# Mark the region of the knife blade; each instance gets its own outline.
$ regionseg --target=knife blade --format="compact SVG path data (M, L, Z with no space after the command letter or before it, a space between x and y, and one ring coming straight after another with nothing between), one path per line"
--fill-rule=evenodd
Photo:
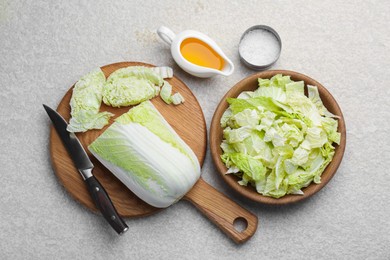
M121 235L128 230L128 226L119 215L107 193L103 187L95 177L93 176L92 171L94 167L78 138L75 134L66 130L68 124L62 116L56 111L44 104L43 106L51 120L54 126L54 127L72 160L85 182L88 190L96 206L107 221L117 233Z

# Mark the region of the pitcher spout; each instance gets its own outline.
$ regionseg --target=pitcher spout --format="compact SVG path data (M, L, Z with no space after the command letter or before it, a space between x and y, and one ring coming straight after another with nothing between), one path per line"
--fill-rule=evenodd
M225 76L230 76L234 71L234 65L229 59L225 58L225 65L223 69L219 71L218 70L218 74Z

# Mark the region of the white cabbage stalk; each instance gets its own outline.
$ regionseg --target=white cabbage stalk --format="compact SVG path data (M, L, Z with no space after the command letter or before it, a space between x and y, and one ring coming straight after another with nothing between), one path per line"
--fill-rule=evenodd
M160 92L160 96L163 101L168 104L171 104L172 102L172 97L171 99L172 91L172 86L168 82L164 80L164 83L162 87Z
M178 93L173 94L171 97L172 102L174 105L178 105L182 103L184 103L185 99L184 98L181 94L177 92Z
M162 208L167 207L176 202L189 191L200 177L200 166L196 156L190 148L177 134L153 105L150 101L146 101L131 109L126 113L117 118L113 124L88 147L92 154L136 195L147 203L155 207Z
M151 70L152 70L158 74L163 78L172 78L173 76L173 72L172 68L165 66L161 66L163 67L152 67Z

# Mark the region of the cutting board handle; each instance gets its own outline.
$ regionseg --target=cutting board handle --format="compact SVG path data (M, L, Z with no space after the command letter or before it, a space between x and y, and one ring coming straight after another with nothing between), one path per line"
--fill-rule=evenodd
M257 228L258 222L257 216L243 208L207 183L201 177L193 188L183 198L189 201L214 223L226 234L237 243L242 243L249 239L255 232ZM246 228L242 231L236 229L235 224L236 221L240 221L246 223Z

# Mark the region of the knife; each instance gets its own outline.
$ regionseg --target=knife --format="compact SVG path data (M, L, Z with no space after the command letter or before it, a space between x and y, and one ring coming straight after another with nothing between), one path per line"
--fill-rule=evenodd
M72 160L85 182L88 190L96 206L107 221L117 233L121 235L127 231L128 227L121 217L120 217L106 191L96 178L93 176L92 171L94 166L85 151L82 145L75 134L66 130L68 124L60 114L51 108L43 104L43 106L50 118L57 132Z

